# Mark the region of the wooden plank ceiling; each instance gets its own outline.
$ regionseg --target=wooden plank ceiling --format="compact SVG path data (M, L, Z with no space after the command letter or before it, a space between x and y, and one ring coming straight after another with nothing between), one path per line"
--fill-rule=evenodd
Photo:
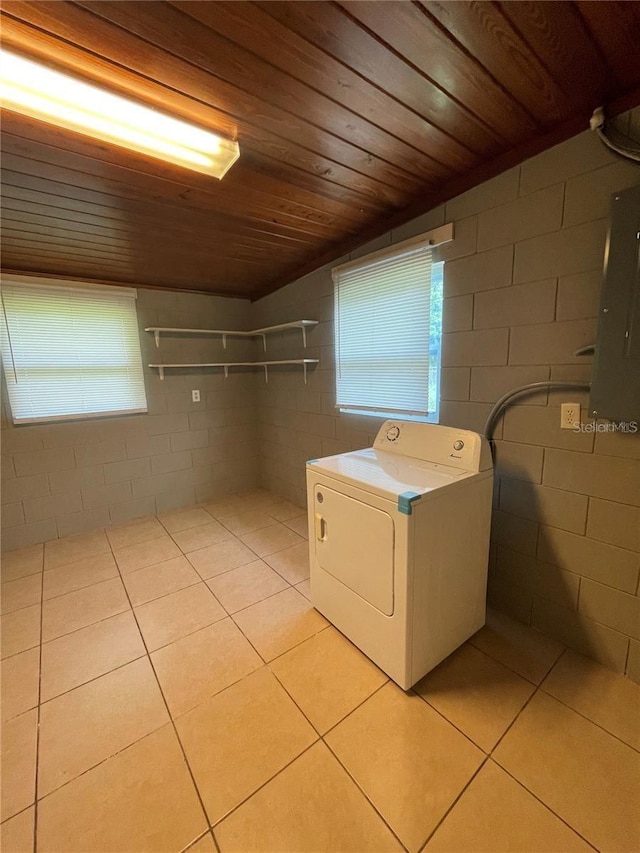
M213 2L12 2L3 2L2 35L6 45L239 140L242 156L222 182L6 112L3 117L3 267L57 275L180 288L256 298L585 127L594 107L607 103L614 112L640 103L640 4L635 2L318 2Z

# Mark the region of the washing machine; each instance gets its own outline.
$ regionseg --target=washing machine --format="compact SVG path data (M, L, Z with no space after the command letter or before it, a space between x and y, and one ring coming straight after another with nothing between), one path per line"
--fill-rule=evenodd
M473 432L444 426L390 419L379 429L373 447L309 461L306 468L309 523L311 599L314 606L403 689L409 688L484 625L493 475L491 454L487 439Z

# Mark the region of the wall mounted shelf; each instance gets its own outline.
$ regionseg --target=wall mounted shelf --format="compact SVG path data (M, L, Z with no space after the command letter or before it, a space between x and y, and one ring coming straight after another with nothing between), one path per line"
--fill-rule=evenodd
M228 378L230 367L263 367L265 374L265 382L268 382L268 369L273 366L288 365L303 365L304 381L307 385L307 370L309 365L319 364L319 359L292 359L290 360L261 361L255 362L233 362L211 363L186 363L164 364L149 364L149 368L157 368L159 371L160 379L164 381L164 372L166 369L181 368L199 368L203 367L214 368L220 367L224 369L225 378Z
M304 347L306 348L306 332L307 328L317 325L319 321L313 320L298 320L248 331L233 330L199 329L172 327L146 327L145 331L154 334L156 348L160 346L160 334L172 334L215 335L222 336L224 349L226 349L227 336L244 337L262 337L264 350L266 351L266 339L267 335L290 329L301 329Z

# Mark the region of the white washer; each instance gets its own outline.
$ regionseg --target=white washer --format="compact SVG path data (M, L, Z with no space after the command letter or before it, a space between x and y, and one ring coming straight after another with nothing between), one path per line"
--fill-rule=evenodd
M374 447L307 462L307 484L312 604L403 689L408 689L484 624L493 474L490 450L485 438L473 432L437 425L389 420L379 430Z

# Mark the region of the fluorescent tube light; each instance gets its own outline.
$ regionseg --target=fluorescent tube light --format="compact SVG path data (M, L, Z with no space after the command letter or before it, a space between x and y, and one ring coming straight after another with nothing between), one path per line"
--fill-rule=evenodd
M221 179L240 156L238 143L119 96L0 48L0 94L3 108L203 173Z

